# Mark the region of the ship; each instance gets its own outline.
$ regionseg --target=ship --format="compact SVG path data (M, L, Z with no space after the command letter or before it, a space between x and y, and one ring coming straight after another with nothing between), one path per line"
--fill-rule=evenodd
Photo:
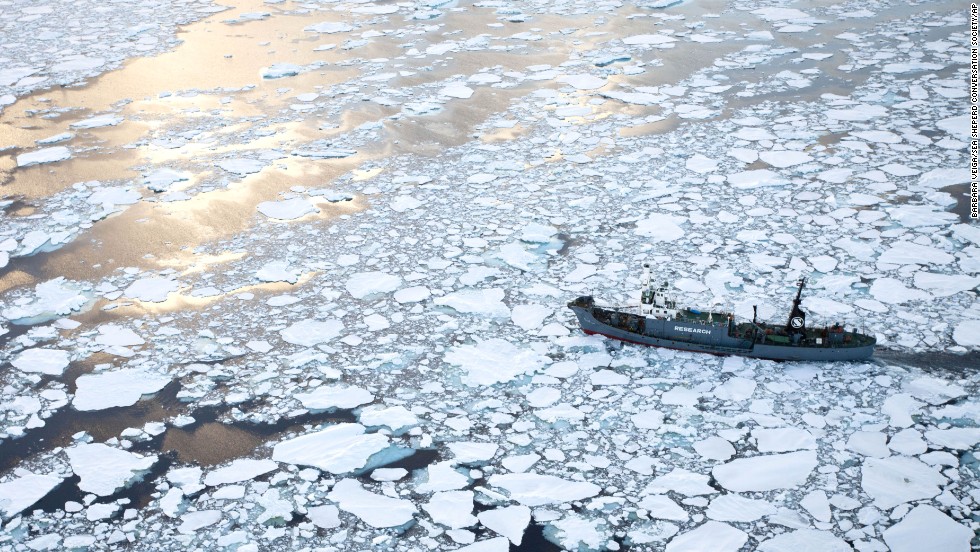
M736 322L733 312L704 311L690 307L680 308L669 290L668 282L654 288L649 265L645 263L639 305L616 307L599 307L592 296L580 296L566 305L576 314L584 333L592 335L597 334L629 343L720 355L733 355L781 361L855 361L867 359L873 355L876 338L853 329L849 331L840 323L822 327L810 327L801 305L806 279L800 278L789 315L784 324L769 324L757 320L757 307L753 307L752 321Z

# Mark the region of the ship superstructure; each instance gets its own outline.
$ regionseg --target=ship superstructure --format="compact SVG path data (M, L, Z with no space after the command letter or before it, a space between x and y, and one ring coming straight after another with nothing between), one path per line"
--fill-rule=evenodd
M649 265L645 263L638 305L622 307L597 307L592 296L581 296L568 304L578 318L584 332L638 344L717 354L729 354L777 360L861 360L872 356L877 338L854 330L848 331L840 323L825 327L808 327L805 312L801 309L802 293L807 281L802 277L797 284L797 290L786 324L773 325L761 322L754 315L752 321L736 322L733 312L702 311L691 307L679 308L667 282L654 287Z

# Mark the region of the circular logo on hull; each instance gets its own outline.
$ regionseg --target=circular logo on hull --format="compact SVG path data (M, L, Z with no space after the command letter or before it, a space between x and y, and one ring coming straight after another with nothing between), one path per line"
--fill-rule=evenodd
M804 319L801 317L793 317L790 322L790 325L794 328L798 329L803 327L804 325Z

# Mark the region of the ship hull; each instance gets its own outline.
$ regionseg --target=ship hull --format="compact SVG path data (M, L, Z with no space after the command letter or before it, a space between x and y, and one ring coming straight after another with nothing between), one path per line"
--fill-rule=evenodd
M855 361L871 358L875 346L813 347L757 343L728 336L723 324L698 327L694 325L660 320L650 320L650 327L640 332L627 330L604 323L596 319L591 308L569 305L577 317L584 332L591 335L596 334L635 344L719 355L733 355L772 360L833 361Z

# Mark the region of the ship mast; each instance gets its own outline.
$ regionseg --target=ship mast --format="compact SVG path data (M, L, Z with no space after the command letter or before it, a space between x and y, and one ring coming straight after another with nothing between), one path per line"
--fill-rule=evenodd
M805 286L806 279L802 277L797 282L798 288L796 296L793 301L793 305L785 327L786 331L790 333L805 333L805 325L806 316L805 312L800 308L802 292Z

